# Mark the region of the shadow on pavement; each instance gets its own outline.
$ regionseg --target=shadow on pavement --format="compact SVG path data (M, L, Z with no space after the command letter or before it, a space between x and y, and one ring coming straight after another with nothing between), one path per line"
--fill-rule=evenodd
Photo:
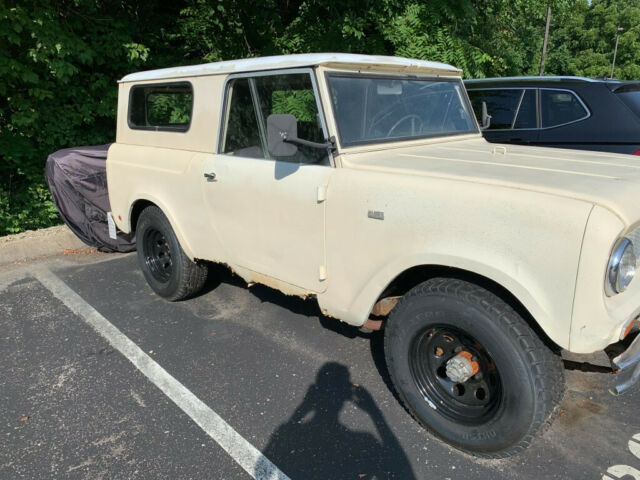
M402 447L384 419L381 412L366 388L352 385L348 368L336 362L329 362L324 364L318 372L315 384L309 387L304 399L287 422L283 424L273 433L263 454L294 480L301 479L322 479L337 478L370 480L395 479L411 480L416 478ZM349 403L369 415L376 429L377 435L365 431L351 430L340 421L340 413ZM264 471L264 466L259 461L255 468L256 473Z

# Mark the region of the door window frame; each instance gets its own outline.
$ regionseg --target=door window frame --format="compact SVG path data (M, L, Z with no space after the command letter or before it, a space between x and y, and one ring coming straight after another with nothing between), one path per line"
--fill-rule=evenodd
M231 97L229 94L229 83L235 79L244 78L248 78L252 99L252 105L256 116L261 144L268 155L265 144L267 140L266 133L266 128L262 114L257 107L258 98L256 97L255 84L251 80L259 77L298 74L309 74L315 98L316 105L323 133L325 138L329 138L328 130L325 116L320 97L317 80L315 73L315 69L307 67L308 68L301 68L240 73L228 75L223 84L222 89L224 97L221 103L220 120L216 153L220 155L229 155L223 152L228 123L227 115L230 107ZM322 163L314 163L312 164L300 163L300 166L309 165L335 167L334 153L329 149L327 149L327 154L329 161L329 165ZM255 160L274 161L278 159L266 158Z
M484 88L475 88L467 89L468 92L479 91L492 91L515 90L522 91L522 92L518 101L511 124L511 128L506 128L494 129L490 128L484 131L489 132L522 131L540 130L541 121L540 114L540 109L538 87L506 87L502 88L486 87ZM536 127L520 128L514 128L524 97L526 90L534 90L536 97Z

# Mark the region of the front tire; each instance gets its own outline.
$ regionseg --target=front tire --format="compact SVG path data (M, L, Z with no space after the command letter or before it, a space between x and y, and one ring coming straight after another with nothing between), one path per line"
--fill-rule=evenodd
M137 222L136 239L137 255L140 267L150 287L159 295L170 301L180 300L196 294L203 286L207 277L208 269L205 264L193 262L185 255L167 218L159 208L154 206L149 206L143 210Z
M407 409L424 427L453 446L478 456L496 458L512 455L526 448L544 425L550 422L564 391L563 362L538 337L520 315L494 294L474 284L457 279L437 278L420 284L405 295L392 312L385 330L385 356L393 383Z

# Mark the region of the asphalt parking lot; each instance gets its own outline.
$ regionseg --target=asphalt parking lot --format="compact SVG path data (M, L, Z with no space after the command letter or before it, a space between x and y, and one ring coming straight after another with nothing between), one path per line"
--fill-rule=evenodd
M137 266L135 255L65 255L1 269L0 279L0 478L175 479L255 479L278 478L305 479L608 479L640 480L640 389L615 398L606 391L612 376L596 366L602 359L590 357L591 367L568 362L566 394L557 421L525 454L503 460L479 460L456 451L424 432L397 402L387 382L380 333L366 334L322 316L313 302L286 296L262 286L247 287L223 268L215 268L204 292L195 299L169 304L151 292Z

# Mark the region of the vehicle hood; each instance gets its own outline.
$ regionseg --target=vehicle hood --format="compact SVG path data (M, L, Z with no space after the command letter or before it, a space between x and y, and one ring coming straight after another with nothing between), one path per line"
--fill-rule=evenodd
M640 220L640 157L602 152L494 144L486 142L482 137L472 139L444 141L403 147L396 143L383 146L376 150L360 151L351 153L345 152L341 157L343 167L410 175L419 175L530 190L585 201L605 207L617 215L629 226Z

